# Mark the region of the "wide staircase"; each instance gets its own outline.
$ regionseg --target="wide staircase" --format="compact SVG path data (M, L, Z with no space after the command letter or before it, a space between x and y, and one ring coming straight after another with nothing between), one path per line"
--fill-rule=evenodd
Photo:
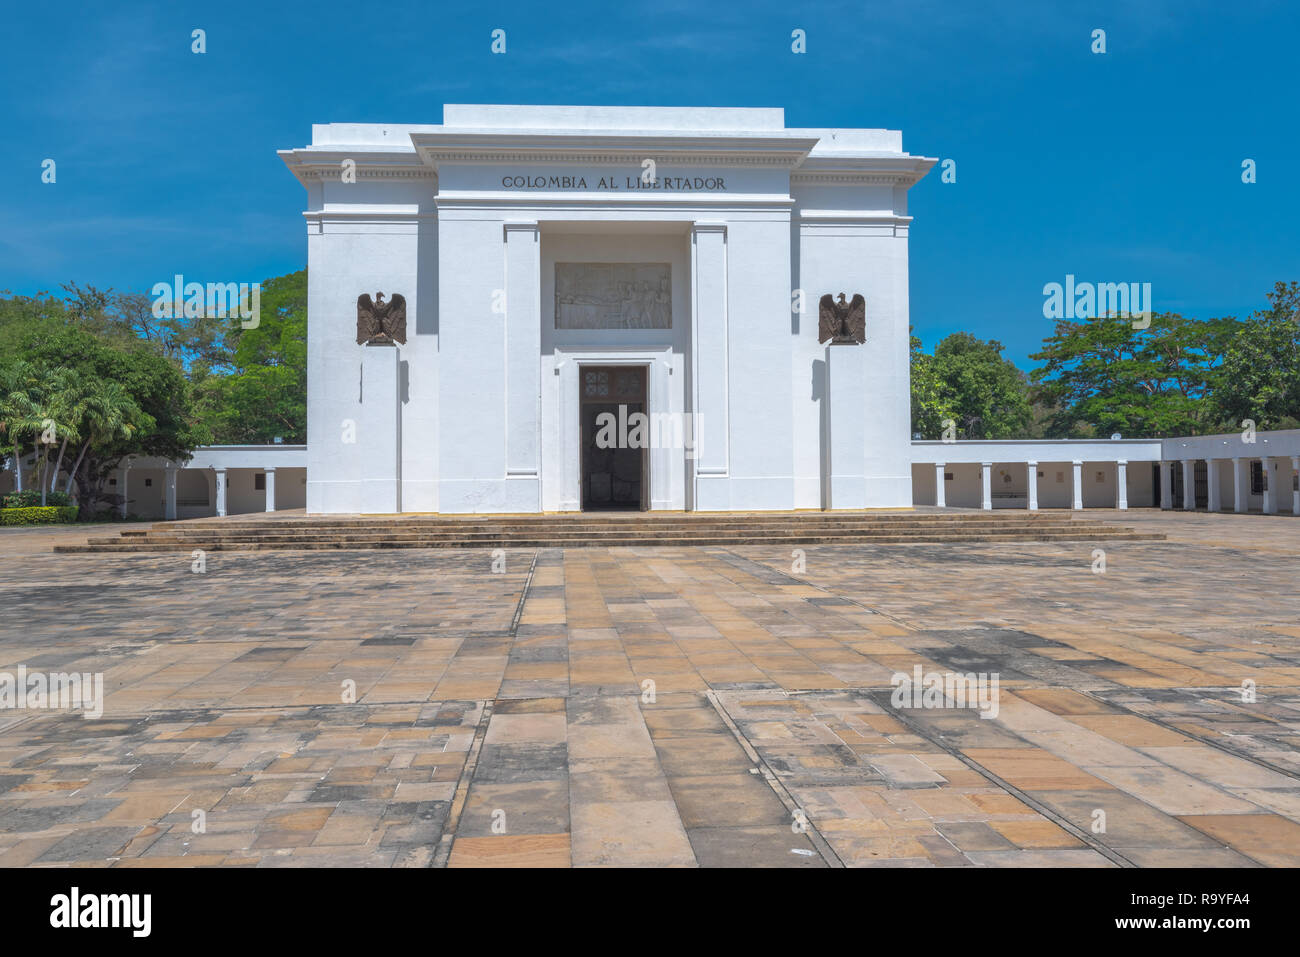
M1072 516L1069 512L932 512L583 513L458 517L423 515L338 517L293 515L245 516L157 523L148 528L124 530L114 537L90 538L85 545L56 545L55 552L135 552L257 550L325 550L329 549L665 546L693 546L763 544L804 545L838 543L900 544L1164 540L1165 536Z

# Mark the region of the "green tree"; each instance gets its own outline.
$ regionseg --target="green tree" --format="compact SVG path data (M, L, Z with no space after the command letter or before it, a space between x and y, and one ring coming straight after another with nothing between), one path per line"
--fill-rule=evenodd
M940 438L944 428L944 420L951 420L959 435L969 439L1009 438L1022 436L1032 419L1026 375L1010 361L1002 357L1003 346L997 340L981 340L968 333L953 333L937 345L933 356L925 355L915 337L912 342L912 393L913 431L927 438Z
M27 361L15 360L0 368L0 434L4 435L9 447L13 450L17 489L22 491L22 462L24 455L24 441L27 436L38 434L42 423L41 409L35 396L35 388L39 378L37 371Z
M196 446L211 442L210 432L197 419L193 410L192 391L179 366L143 342L104 337L78 321L59 324L39 324L16 341L16 356L38 371L42 379L62 367L81 380L96 383L117 383L130 401L129 406L120 394L116 400L133 428L101 428L79 455L76 478L86 506L102 497L104 481L123 456L132 453L185 461ZM81 408L87 418L93 413L86 399ZM49 385L43 381L37 385L42 396Z
M1232 334L1233 319L1199 321L1171 313L1151 314L1149 327L1137 329L1129 318L1095 317L1080 321L1057 321L1053 335L1044 340L1043 348L1029 357L1044 364L1031 372L1033 400L1050 410L1045 430L1057 437L1085 437L1118 433L1131 437L1157 437L1201 434L1214 429L1219 417L1211 396L1221 377L1221 357Z
M19 362L8 366L0 375L0 415L5 433L12 441L16 463L20 465L23 453L23 437L30 437L35 450L36 478L43 506L57 476L66 442L78 440L77 419L77 393L80 385L76 376L66 368L44 368L38 364ZM54 446L59 446L58 456L51 465L50 454Z
M0 364L5 364L17 354L16 347L17 341L38 326L58 326L68 321L63 301L42 291L33 296L23 296L11 295L9 290L0 290Z
M217 442L231 444L268 443L279 437L288 443L303 443L306 439L307 274L301 271L261 283L259 324L243 329L237 320L232 323L227 374L220 374L217 366L197 364L191 367L191 378L196 388L200 414Z
M1288 283L1278 282L1268 294L1269 308L1259 310L1248 320L1235 325L1224 349L1221 379L1213 397L1224 430L1235 430L1243 418L1253 419L1259 428L1294 428L1300 426L1300 283Z
M94 388L94 382L82 378L66 368L60 367L48 371L42 378L41 390L46 418L42 432L42 444L48 445L42 458L43 474L41 485L42 505L45 504L46 492L55 488L66 450L69 442L79 442L81 437L79 427L85 411L84 405L86 398ZM58 452L52 466L47 466L48 455L57 442ZM49 442L47 437L54 438L55 442Z
M941 384L936 374L933 357L924 352L921 339L915 336L910 336L910 374L912 429L913 434L933 438L939 437L942 432L944 419L954 419L953 411L942 393Z
M93 445L104 445L118 438L129 443L140 430L152 428L155 422L142 411L124 387L116 381L93 382L91 388L81 397L79 431L83 438L78 454L68 471L64 493L71 494L74 481L87 453Z

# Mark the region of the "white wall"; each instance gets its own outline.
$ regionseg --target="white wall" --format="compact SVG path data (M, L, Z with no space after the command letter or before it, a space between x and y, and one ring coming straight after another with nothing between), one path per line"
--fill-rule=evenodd
M821 506L825 448L818 377L824 351L817 341L816 297L825 292L863 293L868 299L868 343L853 350L871 384L861 410L861 447L851 450L868 506L906 506L911 499L908 442L906 190L934 161L905 155L896 130L785 130L781 110L449 106L445 125L332 124L314 127L312 146L280 153L308 191L309 327L309 511L366 511L380 496L364 484L383 479L374 463L388 454L372 433L384 426L357 407L358 349L354 341L355 301L360 292L400 292L407 297L409 342L402 350L401 510L510 512L577 507L576 411L565 406L578 364L613 359L649 365L651 410L693 413L702 427L696 458L651 455L652 508L777 509ZM553 268L556 260L673 263L674 328L668 336L633 331L557 335L553 327ZM644 157L653 155L666 185L650 191L634 187ZM792 320L789 301L796 284L808 295L808 313ZM718 184L702 191L667 185L681 176ZM339 162L357 163L357 183L342 183ZM358 422L356 443L339 441L346 421ZM518 187L519 177L540 178L542 189Z
M793 437L798 509L823 506L822 480L824 428L822 403L827 383L824 345L818 343L818 301L824 293L864 294L867 304L867 337L863 346L843 346L866 370L869 397L865 407L856 413L863 417L862 446L858 451L867 507L904 507L912 502L909 446L910 408L908 345L907 231L904 225L816 220L817 210L804 205L803 191L795 191L799 200L797 285L805 291L805 312L790 321L795 331L791 362L795 404ZM869 200L846 186L831 197L812 191L817 198L843 206Z
M408 511L437 509L436 465L438 436L438 348L434 274L420 263L437 261L436 227L432 218L436 179L428 169L401 170L400 177L381 164L400 162L399 154L357 155L358 181L344 184L335 161L308 183L308 308L311 319L308 336L308 510L314 512L361 512L385 508L383 502L396 499L396 493L380 496L381 502L367 501L366 483L394 482L388 460L392 437L377 434L397 413L361 406L362 347L356 343L356 301L361 294L403 295L407 306L407 343L399 348L399 393L401 397L401 502ZM402 152L415 163L408 137Z

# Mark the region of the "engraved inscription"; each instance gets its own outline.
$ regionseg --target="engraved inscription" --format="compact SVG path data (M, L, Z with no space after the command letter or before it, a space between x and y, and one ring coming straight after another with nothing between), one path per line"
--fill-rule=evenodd
M555 324L557 329L671 329L671 265L666 263L635 264L625 263L555 263Z

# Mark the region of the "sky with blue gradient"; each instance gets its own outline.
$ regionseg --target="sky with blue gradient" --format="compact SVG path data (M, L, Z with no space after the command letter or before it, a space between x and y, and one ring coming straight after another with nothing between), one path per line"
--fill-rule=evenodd
M308 144L312 122L440 123L442 103L783 106L788 126L900 128L907 151L956 162L956 183L942 183L937 168L910 192L912 325L928 346L959 329L999 340L1022 367L1052 326L1043 316L1043 285L1073 274L1082 282L1151 282L1155 309L1194 316L1249 315L1277 280L1300 279L1299 3L1138 0L1084 4L935 2L720 3L676 0L492 4L417 2L124 2L8 4L0 71L0 288L30 294L71 281L140 292L178 273L199 281L254 281L300 269L306 262L305 193L274 151ZM507 30L507 54L490 53L492 29ZM807 54L791 53L791 31L806 30ZM193 29L206 30L207 53L191 53ZM42 160L56 160L56 183L41 183ZM1242 183L1242 161L1257 162L1257 183ZM1091 53L1094 29L1106 30L1106 53Z

